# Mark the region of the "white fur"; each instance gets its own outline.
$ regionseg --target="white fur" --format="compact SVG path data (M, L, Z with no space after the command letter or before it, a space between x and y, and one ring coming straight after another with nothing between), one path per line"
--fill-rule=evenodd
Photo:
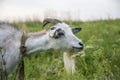
M54 25L56 26L52 26L56 28L54 29L56 30L51 30L50 29L47 31L46 32L44 35L40 36L39 35L36 39L33 34L37 34L37 32L35 33L30 33L28 34L29 36L25 44L27 48L27 52L28 54L39 50L47 50L52 48L56 50L60 49L61 50L66 51L70 49L73 49L73 47L77 47L79 48L84 47L80 45L79 42L82 43L82 41L75 36L72 32L71 29L67 24L63 23L59 23L59 24ZM59 29L59 28L65 31L65 36L58 39L56 39L52 38L52 36L57 29Z
M74 49L73 47L80 48L84 47L82 46L78 43L82 43L82 41L75 36L72 32L71 28L67 24L63 23L59 23L52 27L55 27L55 30L53 30L50 29L47 31L42 35L41 36L40 32L31 33L27 34L27 39L25 43L25 47L27 48L27 53L25 54L29 54L39 50L46 50L51 49L67 51L67 50L71 49L75 50ZM23 32L20 30L16 29L9 25L0 25L0 47L4 48L2 50L2 52L3 58L6 63L5 66L5 68L8 74L12 73L16 68L21 57L20 48L21 40L21 36L22 38ZM74 61L71 57L70 55L69 57L67 53L64 53L64 60L65 66L67 71L70 72L74 73L75 69ZM64 36L60 37L61 38L56 39L52 37L54 32L58 29L59 29L59 28L63 30L65 32Z
M73 74L75 71L75 62L73 58L71 53L67 52L64 52L63 60L64 62L64 66L66 70L68 73Z

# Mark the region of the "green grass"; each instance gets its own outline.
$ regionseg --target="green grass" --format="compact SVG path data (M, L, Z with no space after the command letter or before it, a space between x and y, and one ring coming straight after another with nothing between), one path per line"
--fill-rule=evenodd
M120 80L120 19L116 19L118 20L107 20L109 21L104 20L88 22L70 22L72 21L66 22L72 27L81 27L82 29L82 31L75 36L79 37L84 42L85 46L90 47L92 47L84 50L85 53L82 54L76 57L75 56L76 66L76 72L75 74L71 76L67 75L64 68L62 56L63 52L54 51L52 50L44 51L40 51L35 54L32 54L27 57L25 57L25 80ZM35 31L39 31L41 30L41 26L42 24L38 21L33 22L29 21L25 22L13 23L16 24L16 25L24 27L27 32Z

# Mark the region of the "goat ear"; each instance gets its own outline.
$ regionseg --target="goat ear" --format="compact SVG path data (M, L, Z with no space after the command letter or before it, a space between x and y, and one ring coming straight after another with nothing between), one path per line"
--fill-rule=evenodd
M81 31L82 28L72 28L73 35L74 34L75 34Z

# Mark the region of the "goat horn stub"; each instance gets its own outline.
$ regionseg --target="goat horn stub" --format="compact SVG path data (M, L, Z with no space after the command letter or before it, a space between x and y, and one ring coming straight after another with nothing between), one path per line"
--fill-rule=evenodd
M49 23L52 23L54 25L58 23L62 23L62 21L55 19L50 19L48 18L44 20L43 23L42 28Z

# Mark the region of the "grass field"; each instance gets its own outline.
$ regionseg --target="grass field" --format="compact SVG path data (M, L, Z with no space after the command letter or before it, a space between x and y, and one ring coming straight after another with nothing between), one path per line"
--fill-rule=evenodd
M81 53L79 56L75 57L76 65L76 72L75 74L71 76L66 74L63 63L63 59L62 57L63 52L59 51L47 50L49 51L40 51L30 55L24 59L25 61L25 80L120 80L120 19L116 19L118 20L103 20L87 22L76 22L68 21L67 23L72 27L81 27L82 29L82 31L75 36L79 37L82 40L87 48L83 51L86 53ZM41 29L41 24L39 21L35 21L31 22L32 21L26 21L28 22L23 22L13 23L16 24L16 25L24 27L27 32L36 31L40 31Z

